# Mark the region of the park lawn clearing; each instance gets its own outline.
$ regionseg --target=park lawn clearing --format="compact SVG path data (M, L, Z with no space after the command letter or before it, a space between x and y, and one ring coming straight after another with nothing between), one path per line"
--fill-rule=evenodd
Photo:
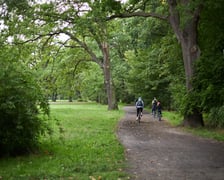
M79 180L94 179L128 179L127 175L124 171L125 163L124 149L116 137L116 131L118 120L124 116L124 112L120 110L118 111L108 111L106 106L93 103L51 103L51 116L57 119L54 129L55 133L50 137L42 139L41 147L41 151L31 155L12 158L2 158L0 161L0 179L75 179Z

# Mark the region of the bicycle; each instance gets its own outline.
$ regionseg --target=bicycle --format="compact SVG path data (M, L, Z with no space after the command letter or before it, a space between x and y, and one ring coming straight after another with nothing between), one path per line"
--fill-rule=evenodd
M156 118L156 110L153 110L152 113L153 117Z
M140 112L139 111L137 118L138 123L140 123L141 117L142 116Z
M158 117L159 121L163 120L161 119L162 115L161 111L158 111Z

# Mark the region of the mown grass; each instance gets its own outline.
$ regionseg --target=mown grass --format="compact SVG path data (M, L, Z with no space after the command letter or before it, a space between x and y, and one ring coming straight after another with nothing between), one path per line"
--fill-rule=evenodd
M35 154L20 157L0 159L0 179L72 179L76 180L99 179L126 179L128 178L123 169L125 164L124 155L124 149L117 139L115 131L117 122L124 114L122 111L107 111L107 106L87 103L51 103L51 115L56 118L59 125L54 127L55 132L52 137L42 139L41 151L39 151Z
M220 141L224 141L224 129L221 129L209 128L206 123L206 119L205 122L205 127L195 128L183 128L184 130L196 135L202 137L213 139ZM183 120L183 116L175 112L165 111L163 113L163 117L173 126L177 126L181 124Z
M164 118L173 126L177 126L181 124L183 119L183 117L179 114L177 112L171 111L173 112L169 111L163 111L162 113Z

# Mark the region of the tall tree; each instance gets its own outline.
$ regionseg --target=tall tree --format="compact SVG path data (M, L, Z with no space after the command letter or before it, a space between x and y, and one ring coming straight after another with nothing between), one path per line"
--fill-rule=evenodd
M194 63L199 59L200 55L200 49L198 43L198 31L199 17L201 10L202 6L201 2L196 2L189 0L180 1L172 0L168 0L169 10L170 14L169 17L169 21L181 45L184 64L185 70L186 82L186 86L189 93L193 89L191 81L195 71L194 67ZM204 125L202 117L202 113L198 107L193 107L191 113L185 113L185 117L184 122L185 125L196 126L202 126ZM181 22L181 18L183 19Z
M183 59L184 63L186 82L186 87L189 94L193 89L191 81L195 71L194 64L200 56L200 49L198 45L198 29L199 18L202 7L203 1L199 0L198 1L188 0L176 1L178 0L167 0L167 4L165 1L146 1L130 1L131 5L126 4L125 13L124 11L110 16L108 19L121 18L127 18L136 16L143 17L152 17L169 22L177 38L181 45ZM198 108L199 107L191 107L187 106L193 110L185 112L184 123L185 125L196 126L203 126L202 114ZM156 12L154 7L158 7L159 6L164 7L167 11Z
M207 113L211 113L212 117L209 116L210 121L209 125L223 127L224 125L223 117L222 113L217 112L223 112L224 98L224 78L223 80L224 72L224 53L223 49L224 45L224 31L223 33L224 25L224 18L222 15L224 7L224 1L215 0L213 1L206 1L201 14L200 17L201 20L199 26L199 41L201 52L201 56L200 60L196 64L196 73L194 77L193 86L196 90L195 94L197 94L197 99L199 99L200 105L203 111Z
M104 4L97 1L81 1L79 2L66 0L62 1L56 0L48 2L30 2L30 8L21 16L16 16L14 13L10 18L16 21L16 26L13 27L18 27L14 33L24 38L17 39L26 43L36 41L43 43L43 48L51 43L55 43L61 35L66 35L67 39L63 42L64 47L73 48L83 48L86 52L86 58L98 64L103 71L105 88L107 95L107 101L109 110L118 108L115 96L111 74L110 56L108 38L109 31L108 30L108 24L105 20L105 13L107 12L104 8Z
M57 30L55 32L63 33L70 37L70 39L76 43L79 46L85 50L91 60L99 65L103 72L105 88L107 95L108 110L116 109L118 108L115 95L111 73L111 69L109 49L108 36L108 28L107 21L103 20L104 14L104 8L102 3L97 2L92 2L76 3L68 1L68 2L52 4L55 7L52 9L58 9L63 5L69 7L62 13L55 10L51 13L57 16L57 18L53 20L54 22L61 21L61 24L65 24L67 23L71 25L71 28L69 25L64 27L56 27ZM77 10L74 6L78 6ZM98 51L94 50L98 48ZM71 14L73 15L71 18ZM101 52L101 54L97 53Z

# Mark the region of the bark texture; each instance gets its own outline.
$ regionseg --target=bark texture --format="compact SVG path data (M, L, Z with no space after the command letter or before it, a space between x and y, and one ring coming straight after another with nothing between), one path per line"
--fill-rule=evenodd
M118 105L117 104L114 90L113 85L113 83L111 75L110 61L109 52L109 47L107 43L105 42L103 42L102 45L103 61L104 62L103 65L104 78L104 82L106 90L108 102L108 110L113 110L118 109Z
M194 64L200 56L200 50L197 41L197 30L200 12L200 5L197 7L193 9L179 8L188 6L191 2L191 0L183 0L179 1L173 0L168 0L170 17L169 15L169 21L175 34L179 41L181 45L184 64L186 80L186 86L189 93L191 92L193 88L192 85L191 81L194 74ZM185 115L184 121L184 125L187 126L202 126L204 125L201 112L196 108L194 108L191 114L189 114ZM184 18L187 20L180 20Z
M187 115L185 115L183 123L184 126L197 127L199 127L204 126L203 117L202 118L202 113L201 113L196 109L193 110L195 111L191 114Z

